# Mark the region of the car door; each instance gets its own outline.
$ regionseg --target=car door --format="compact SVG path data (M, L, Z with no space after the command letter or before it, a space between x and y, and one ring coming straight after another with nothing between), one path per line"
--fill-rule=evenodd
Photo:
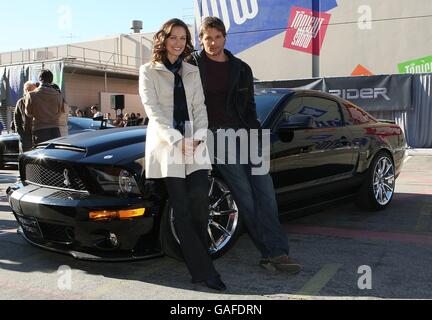
M276 191L279 196L294 190L317 186L346 178L352 175L354 168L354 156L351 132L344 125L344 120L338 102L332 99L319 96L304 95L295 97L286 103L274 127L272 137L272 174ZM281 123L290 116L312 116L312 123L310 128L304 128L294 129L290 132L281 133L277 131Z

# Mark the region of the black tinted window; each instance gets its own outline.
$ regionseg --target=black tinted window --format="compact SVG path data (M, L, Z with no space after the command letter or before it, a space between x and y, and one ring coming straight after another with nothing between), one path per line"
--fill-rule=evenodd
M347 124L350 125L359 125L369 123L373 123L377 122L373 117L363 110L351 103L347 102L344 106L347 111L348 115Z
M256 107L258 119L262 124L264 120L265 120L279 101L282 97L281 95L258 95L256 96L255 97Z
M296 98L288 103L284 110L285 116L290 115L297 115L311 116L313 119L314 127L317 128L338 127L343 126L342 116L339 109L339 105L335 101L323 98L315 97L304 97L300 98Z

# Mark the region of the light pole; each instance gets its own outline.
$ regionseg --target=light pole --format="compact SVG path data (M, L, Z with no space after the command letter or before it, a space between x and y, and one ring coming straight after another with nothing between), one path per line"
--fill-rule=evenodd
M312 78L316 78L320 77L320 58L319 54L320 48L320 31L318 31L316 38L312 38ZM312 13L314 18L319 19L320 11L320 1L318 0L312 0ZM314 52L318 53L315 56Z

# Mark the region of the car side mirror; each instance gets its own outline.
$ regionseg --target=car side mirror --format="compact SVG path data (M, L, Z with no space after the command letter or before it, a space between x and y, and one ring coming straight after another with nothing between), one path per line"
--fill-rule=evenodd
M297 115L291 115L289 116L280 123L277 130L278 133L284 133L291 132L294 130L308 129L312 129L314 121L312 116L295 114Z

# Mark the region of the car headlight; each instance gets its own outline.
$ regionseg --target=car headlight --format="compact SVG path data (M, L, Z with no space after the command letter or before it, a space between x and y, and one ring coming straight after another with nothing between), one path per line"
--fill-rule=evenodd
M126 170L121 170L119 176L119 188L122 193L129 193L133 192L134 185L135 186L137 186L136 182L133 176Z
M112 167L106 167L102 168L88 168L92 174L96 179L98 185L102 188L104 192L113 195L139 195L140 191L139 187L133 174L127 170L122 168Z

